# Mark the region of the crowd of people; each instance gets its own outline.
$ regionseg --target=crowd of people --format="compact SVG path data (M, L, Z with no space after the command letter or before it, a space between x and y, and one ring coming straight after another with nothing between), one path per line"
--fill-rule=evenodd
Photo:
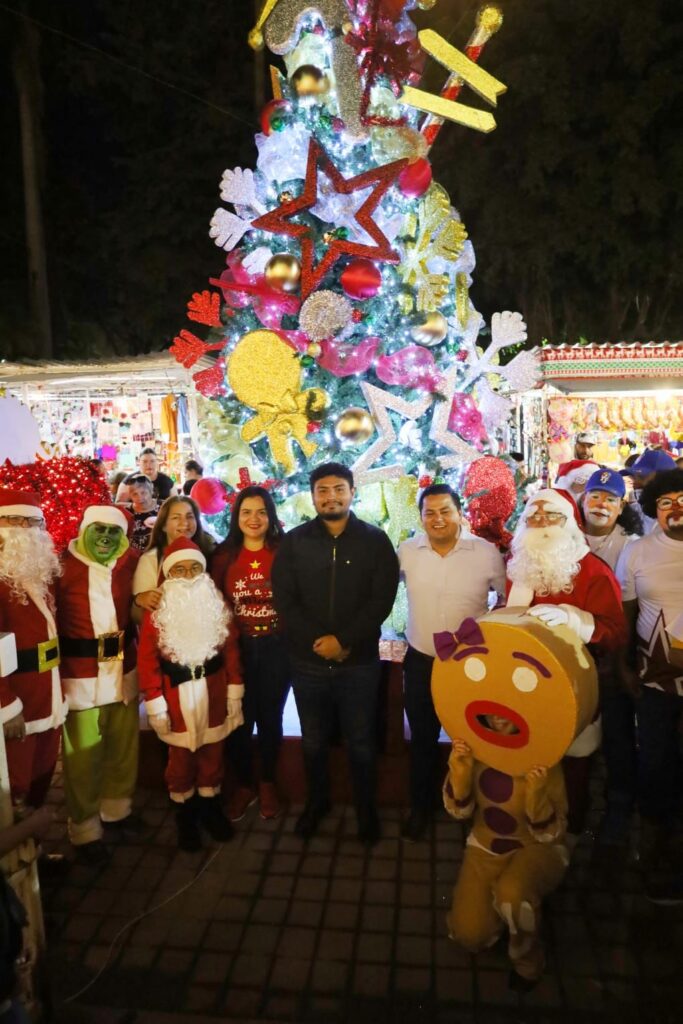
M354 475L340 463L321 464L309 476L316 517L284 533L271 492L254 484L238 492L225 541L217 545L203 527L197 504L160 471L153 452L143 452L137 472L119 483L115 504L87 507L77 535L61 560L55 554L37 495L0 489L0 632L15 634L18 664L1 668L0 699L13 803L19 810L43 806L61 744L69 836L79 859L97 865L107 862L111 844L145 831L134 809L141 699L148 723L167 748L165 780L175 810L179 848L199 850L204 832L222 843L254 802L265 820L282 810L276 772L285 702L291 685L300 721L308 798L294 830L305 842L330 810L329 749L337 724L346 745L360 842L372 845L382 836L376 802L381 631L403 578L408 606L403 692L410 731L409 810L401 828L405 842L421 842L439 805L458 819L475 816L448 920L450 936L472 952L484 949L507 927L514 985L532 986L544 968L539 926L542 900L561 880L589 809L589 758L601 746L607 768L606 809L595 846L610 854L628 844L634 809L640 813L640 854L654 898L681 899L681 876L657 874L675 863L681 807L680 729L683 709L683 471L666 452L645 451L624 474L592 462L591 436L583 434L554 484L529 495L507 553L470 532L457 493L445 482L422 489L418 504L423 531L394 548L384 532L353 514ZM560 765L539 765L515 780L478 762L462 737L454 736L444 790L439 777L440 725L429 685L441 635L462 643L460 627L505 604L556 630L570 630L587 646L598 668L600 711L567 751ZM481 727L508 739L520 730L492 706ZM223 794L225 751L235 781L230 794ZM482 660L472 659L471 676L486 691ZM519 690L537 685L527 668L519 678ZM254 726L258 733L258 776L251 744Z

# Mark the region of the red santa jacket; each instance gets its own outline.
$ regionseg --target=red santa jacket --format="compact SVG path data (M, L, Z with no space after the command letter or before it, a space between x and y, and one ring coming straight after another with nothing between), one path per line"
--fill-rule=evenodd
M175 686L162 667L164 655L159 646L158 632L148 610L144 615L141 628L138 661L139 682L148 715L169 714L171 731L160 737L169 744L195 750L200 746L222 740L241 722L227 717L227 699L241 698L244 692L241 677L236 635L232 629L222 651L217 657L221 666L202 678L188 680Z
M64 559L63 572L57 584L57 619L62 651L62 680L70 710L81 710L121 702L128 703L137 696L135 630L130 621L133 576L138 560L138 553L130 548L112 564L107 566L91 561L77 551L73 540Z
M66 706L60 682L59 668L55 665L42 671L17 671L6 677L0 678L0 720L4 723L21 713L25 721L27 734L43 732L61 726L66 714ZM42 659L54 660L56 651L56 627L49 605L39 595L35 595L35 600L28 596L24 604L14 595L7 584L0 582L0 632L14 633L17 652L35 652L40 644ZM54 591L50 590L47 601L53 601Z
M580 571L574 579L571 591L545 595L527 593L530 600L523 599L523 592L527 589L507 581L507 598L510 605L529 607L541 604L570 605L593 616L593 633L589 636L582 636L583 641L596 647L598 654L617 650L626 640L626 625L622 605L620 587L612 571L602 559L589 551L580 561Z

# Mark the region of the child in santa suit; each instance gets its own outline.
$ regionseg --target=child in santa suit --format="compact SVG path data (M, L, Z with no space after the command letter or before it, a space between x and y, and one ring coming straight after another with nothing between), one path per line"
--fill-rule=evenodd
M63 736L63 758L65 795L69 818L69 837L83 859L96 864L109 856L102 840L106 832L113 839L141 833L142 823L130 813L137 776L139 734L135 634L130 621L132 582L138 557L127 539L129 517L115 506L93 506L86 508L77 538L69 544L57 590L57 612L62 660L62 680L70 709Z
M218 842L232 838L233 828L222 810L220 793L224 773L222 740L243 722L241 706L243 690L237 645L230 633L230 613L219 591L206 572L206 560L198 545L181 536L166 548L162 562L162 598L157 610L145 613L141 629L138 669L149 721L159 738L170 746L165 778L176 812L179 848L192 851L201 848L200 825Z
M59 672L59 649L54 613L54 582L59 573L59 563L50 535L46 532L39 496L33 493L5 489L0 491L0 632L14 634L18 664L16 670L5 676L0 668L0 715L5 735L11 794L14 804L26 803L37 809L44 803L57 759L62 726L66 713Z

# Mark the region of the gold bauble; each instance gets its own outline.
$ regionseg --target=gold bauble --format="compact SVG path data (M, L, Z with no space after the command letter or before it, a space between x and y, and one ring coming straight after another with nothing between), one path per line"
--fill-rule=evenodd
M498 6L491 4L487 4L480 8L477 14L477 25L493 35L500 29L503 23L503 15L502 11Z
M360 407L349 407L340 414L335 424L334 430L336 438L346 447L352 447L365 443L373 434L375 427L372 417L366 410Z
M294 256L288 253L276 253L268 262L265 268L265 278L270 286L280 291L291 292L297 288L301 274L301 266L299 260Z
M264 38L260 29L254 28L248 33L248 44L253 50L258 51L264 48Z
M424 11L432 9L436 4L437 0L417 0L417 5L419 9Z
M322 351L321 345L317 342L310 342L307 347L306 354L314 358L318 358Z
M430 312L426 316L423 322L411 329L411 338L420 344L427 346L434 346L440 343L446 338L448 331L448 324L444 315L439 312Z
M299 67L291 77L290 82L296 94L300 97L321 95L328 91L329 85L327 77L320 69L313 65L305 64Z

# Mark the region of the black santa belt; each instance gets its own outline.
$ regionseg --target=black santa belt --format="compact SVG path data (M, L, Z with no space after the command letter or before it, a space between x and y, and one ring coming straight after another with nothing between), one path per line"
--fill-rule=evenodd
M200 665L192 666L183 665L164 659L160 659L160 666L164 674L168 677L172 687L176 687L185 682L204 678L219 670L223 665L223 659L221 655L217 654Z
M135 637L134 627L129 626L124 630L105 633L93 638L79 638L60 636L59 640L62 657L96 658L98 662L107 662L123 660L125 651Z
M60 665L60 641L56 637L39 643L32 648L17 650L17 673L34 672L46 672Z

